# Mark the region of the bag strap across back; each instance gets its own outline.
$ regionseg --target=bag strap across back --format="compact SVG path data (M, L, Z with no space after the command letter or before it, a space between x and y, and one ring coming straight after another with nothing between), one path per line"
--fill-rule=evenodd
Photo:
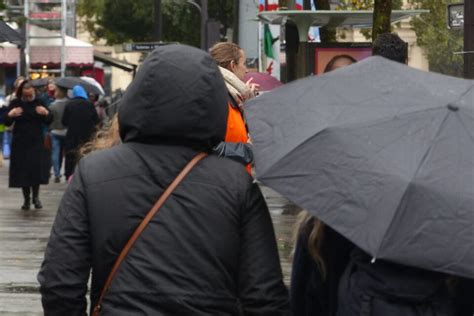
M118 269L123 261L138 238L151 220L158 212L166 200L180 183L198 162L207 156L207 153L199 153L189 162L159 198L134 232L123 248L114 264L112 269L102 290L99 298L93 310L92 316L99 316L102 306L102 302L109 288Z

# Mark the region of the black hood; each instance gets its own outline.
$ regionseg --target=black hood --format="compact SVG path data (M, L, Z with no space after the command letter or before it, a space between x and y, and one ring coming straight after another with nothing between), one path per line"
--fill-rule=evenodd
M120 103L119 114L120 134L123 141L128 142L166 143L180 145L207 147L215 145L224 139L226 130L228 110L227 105L228 96L225 84L214 60L204 51L184 45L168 45L159 48L152 52L141 66L135 78L126 91Z

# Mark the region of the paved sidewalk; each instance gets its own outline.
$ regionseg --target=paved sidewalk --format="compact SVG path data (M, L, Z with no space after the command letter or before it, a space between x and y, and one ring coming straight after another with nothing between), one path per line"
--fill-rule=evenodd
M40 191L40 198L43 204L43 209L26 211L21 210L23 199L21 189L8 189L8 160L5 165L0 168L0 240L1 244L0 251L0 315L43 315L38 292L38 284L36 280L36 275L42 262L44 249L49 236L51 227L61 198L66 185L64 183L41 186Z

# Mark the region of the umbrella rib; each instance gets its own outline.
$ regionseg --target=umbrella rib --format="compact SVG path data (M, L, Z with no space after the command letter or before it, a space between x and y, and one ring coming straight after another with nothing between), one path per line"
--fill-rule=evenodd
M418 173L428 158L429 154L431 151L443 128L446 123L449 116L452 112L448 110L436 133L430 145L427 149L422 158L416 170L413 175L412 180L415 179ZM391 229L393 225L395 216L398 212L400 207L406 196L412 182L410 181L406 187L394 212L393 213L390 223L387 228L381 241L374 255L374 259L376 259L379 252L387 238L387 234Z
M468 135L473 142L474 140L474 136L472 135L471 134L468 129L463 120L462 119L458 120L460 121L460 123Z

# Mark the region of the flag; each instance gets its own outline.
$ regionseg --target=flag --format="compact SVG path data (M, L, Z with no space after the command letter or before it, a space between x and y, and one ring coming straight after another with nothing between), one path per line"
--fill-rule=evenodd
M265 0L267 1L266 8L267 11L275 11L279 9L279 0Z
M296 0L295 2L296 10L303 10L303 0Z
M264 24L264 52L267 57L273 59L275 59L275 56L273 52L273 37L270 28L268 24Z

